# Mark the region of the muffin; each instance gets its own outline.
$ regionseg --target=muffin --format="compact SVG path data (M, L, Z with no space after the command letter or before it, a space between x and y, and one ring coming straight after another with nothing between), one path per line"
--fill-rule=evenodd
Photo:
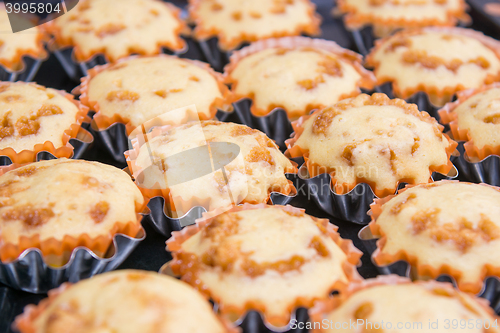
M76 6L68 13L49 22L44 25L45 29L55 37L56 46L59 48L74 47L74 60L80 63L89 61L96 55L104 55L107 60L112 62L135 53L145 55L154 55L162 52L163 47L177 52L185 48L185 43L179 36L186 26L179 18L180 10L172 5L158 0L80 0Z
M79 89L81 93L80 100L93 111L97 112L93 118L99 130L104 130L116 122L126 124L127 134L147 121L173 110L193 104L195 104L199 120L213 119L218 109L227 110L229 105L226 101L228 90L224 84L221 75L212 70L208 65L197 61L181 59L174 56L160 55L151 57L129 57L112 64L96 67L90 70L88 76L82 80L82 84Z
M369 184L375 196L382 197L395 193L399 183L408 183L417 184L430 182L432 173L437 172L445 174L453 168L449 158L457 144L442 132L443 127L425 112L419 112L416 105L407 103L399 99L389 99L385 94L374 94L370 96L362 94L354 98L344 100L332 106L315 112L311 115L302 117L294 123L295 136L287 142L289 148L287 153L293 157L303 156L306 162L307 170L311 178L324 173L330 174L332 188L336 194L346 194L360 183Z
M420 91L424 92L428 95L430 102L437 106L441 106L450 101L453 95L458 91L470 88L478 88L484 85L500 80L500 42L473 30L460 28L448 28L432 27L414 30L404 30L384 39L378 41L366 59L367 66L374 67L374 72L379 84L391 82L395 97L406 98Z
M289 322L291 313L298 307L311 307L314 301L327 299L330 293L336 289L341 289L350 281L359 279L355 266L359 260L361 252L354 248L351 241L341 239L333 225L326 219L317 219L304 213L304 211L290 206L268 206L261 204L256 206L248 205L239 206L220 215L199 220L197 224L175 233L167 243L167 249L172 252L173 260L170 265L173 272L216 302L222 315L233 321L241 317L249 310L261 311L267 323L276 326L283 326Z
M373 332L377 331L394 332L416 332L429 331L442 333L457 330L471 332L500 332L498 328L498 318L485 300L454 289L452 284L432 281L412 283L409 279L402 278L392 275L352 283L347 291L340 295L336 295L330 302L317 305L312 312L310 325L314 327L313 332L335 332L344 324L342 332Z
M142 229L139 214L146 204L141 193L126 173L114 167L96 162L78 160L56 159L29 164L7 172L0 176L1 201L0 216L0 258L3 264L15 261L26 249L39 249L47 264L54 267L60 267L68 261L74 249L80 246L86 247L100 257L105 257L113 247L113 238L117 233L135 237Z
M150 198L161 195L166 199L165 210L170 216L181 216L193 207L200 206L210 211L240 203L265 203L269 201L271 192L277 192L287 195L296 191L292 183L285 177L285 173L296 173L295 165L281 153L275 143L262 133L243 125L213 121L200 121L167 128L164 132L152 132L148 137L147 142L141 145L138 140L133 141L134 149L126 152L128 165L143 193ZM180 154L209 146L212 151L210 155L202 156L203 151L182 157ZM208 162L208 172L199 171ZM189 173L198 174L194 179L189 179ZM176 183L175 177L183 178ZM229 146L219 149L221 144ZM211 167L212 162L219 167ZM226 164L220 165L225 160Z
M360 88L372 89L375 83L375 79L372 73L364 69L361 64L361 56L349 50L339 47L336 42L302 37L286 37L278 39L268 39L254 43L232 54L230 64L225 68L226 82L231 85L232 100L237 101L243 98L252 98L252 106L250 111L256 116L265 116L276 108L283 108L291 120L309 113L313 109L322 108L335 103L342 99L355 96L360 94Z
M447 104L439 113L441 117L441 122L445 124L449 124L455 140L466 141L464 146L466 151L466 160L473 162L478 162L491 155L500 155L500 105L498 101L500 98L500 82L477 89L464 91L457 93L457 101Z
M0 155L9 157L13 163L24 163L36 161L37 152L46 151L57 157L71 157L74 149L69 140L76 137L80 129L82 123L86 118L88 109L79 103L70 95L62 91L44 87L33 83L15 82L16 83L0 82L0 116L2 120L0 128Z
M436 183L415 186L402 191L397 195L378 200L372 205L372 221L369 226L372 234L380 239L377 243L377 249L373 254L373 260L378 265L388 265L400 260L405 260L415 269L416 275L419 279L435 278L444 273L454 278L460 290L478 293L481 289L485 278L489 276L500 276L500 261L495 254L500 245L500 188L482 184L448 181L441 181Z
M408 1L380 0L337 0L337 12L340 14L345 14L344 20L348 29L353 30L359 29L367 25L373 26L374 35L378 37L384 37L399 29L406 28L415 28L433 26L455 26L458 22L465 23L470 23L470 18L466 13L467 6L464 0L452 0L434 1L430 0Z
M11 73L16 72L28 71L32 68L26 68L23 58L28 57L38 60L43 60L47 58L47 53L44 46L44 42L48 40L47 35L37 26L27 30L14 33L3 1L0 5L0 31L3 31L0 35L0 64L4 70ZM11 14L20 25L27 26L34 26L34 24L29 23L29 19L25 16Z
M238 48L242 44L272 37L297 36L303 33L310 35L319 34L320 17L315 12L315 6L310 0L298 0L294 1L286 0L240 0L236 1L230 0L189 0L189 12L190 18L196 26L194 32L195 39L204 40L214 37L218 37L220 49L227 51Z
M49 293L49 297L41 302L38 306L30 305L25 308L24 313L16 318L15 326L21 333L86 332L109 331L118 333L131 332L155 333L160 332L212 333L233 332L228 326L215 316L206 300L186 284L175 279L150 272L135 270L121 270L115 272L103 274L88 280L82 281L76 284L67 284Z

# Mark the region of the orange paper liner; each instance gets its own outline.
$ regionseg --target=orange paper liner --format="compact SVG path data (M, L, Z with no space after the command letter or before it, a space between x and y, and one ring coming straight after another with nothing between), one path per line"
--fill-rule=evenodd
M131 56L126 58L123 58L112 64L108 64L94 67L88 71L88 75L81 79L81 85L75 88L75 93L80 93L80 101L96 113L92 119L99 131L105 130L117 123L125 124L128 136L136 127L141 125L134 126L129 119L119 114L115 114L111 117L102 113L98 102L90 100L88 94L90 81L101 73L121 63L136 59L142 56ZM222 98L216 97L210 106L210 116L208 117L204 114L198 113L200 120L205 120L214 119L216 114L219 109L223 111L228 112L231 108L231 104L228 100L230 94L228 89L221 74L214 71L208 64L196 60L184 59L180 59L186 62L199 67L209 72L217 82ZM161 54L156 57L166 57L177 58L179 57Z
M474 160L481 161L491 155L495 155L500 156L500 146L485 145L484 147L480 148L474 144L469 132L467 129L460 129L458 126L458 122L457 115L454 111L457 107L476 94L495 88L500 88L500 83L493 83L493 84L476 89L470 89L458 92L456 101L446 104L442 109L438 111L442 124L449 124L453 138L458 141L466 141L464 145L467 155L470 160Z
M219 43L219 47L224 51L229 51L235 49L244 42L254 42L269 38L277 38L291 36L299 36L303 33L314 36L320 34L321 16L316 13L316 6L308 0L300 0L309 2L310 7L308 13L310 17L310 24L305 24L297 25L294 31L287 32L285 31L279 31L271 32L265 35L260 36L253 34L242 33L238 37L231 39L228 38L223 31L214 27L209 29L205 28L203 22L203 18L198 15L200 3L206 0L188 0L188 9L190 20L197 26L194 30L194 35L197 40L206 40L217 36Z
M216 214L210 213L205 213L203 218L197 220L195 225L189 226L180 231L173 231L170 239L166 241L168 251L172 252L173 259L171 267L174 274L181 276L182 280L188 283L219 305L219 310L223 316L228 316L242 318L248 311L255 310L262 313L266 322L276 326L283 326L289 323L291 314L297 307L311 307L318 299L314 298L300 297L289 305L287 312L279 316L271 316L267 314L266 307L262 302L256 301L248 301L241 307L230 305L225 305L223 301L211 293L209 289L200 279L196 277L196 256L192 254L188 257L192 260L184 263L179 254L183 254L182 245L185 241L203 229L212 221ZM362 279L357 271L356 267L363 253L355 248L351 240L347 239L342 239L337 232L338 227L329 223L329 219L320 219L310 216L314 220L318 222L327 230L328 234L347 256L346 260L343 264L343 269L348 281L354 281ZM264 204L252 205L248 203L240 206L236 206L226 212L237 212L247 210L264 209L270 206ZM303 213L304 209L295 208L289 205L285 206L280 206L276 205L271 207L279 207L284 210L293 214ZM348 284L337 280L330 288L331 291L336 290L343 290ZM328 298L329 294L326 293L324 299Z
M156 197L163 197L165 200L164 212L168 215L176 217L176 212L179 210L183 212L187 212L192 208L198 206L204 207L208 210L211 201L211 197L205 198L193 195L188 201L181 197L173 197L169 188L162 188L150 189L139 186L138 187L144 196L149 199ZM124 153L127 161L128 167L133 173L134 178L140 177L142 174L142 169L136 164L136 160L139 155L140 149L144 143L139 140L132 140L133 149ZM297 191L292 181L288 180L288 184L286 186L282 187L271 186L268 190L268 196L262 203L271 203L271 193L280 193L284 195L293 195L297 193ZM147 140L151 140L156 137L163 135L171 127L167 125L161 128L159 127L154 128L148 135ZM292 169L288 170L285 170L285 173L297 173L298 170L295 162L292 161ZM257 204L261 202L250 202L243 199L242 203ZM181 207L175 207L180 204Z
M63 283L61 286L48 292L48 297L44 299L37 305L28 305L24 308L24 312L20 315L16 317L13 326L21 333L37 333L35 322L51 305L55 300L67 290L75 284L69 283ZM241 331L237 328L232 325L227 321L220 317L217 317L222 324L226 329L228 333L240 333Z
M303 157L308 171L311 178L324 173L330 174L331 180L331 188L336 194L341 195L347 194L359 184L364 183L368 184L377 197L385 197L395 193L400 183L405 183L414 184L415 180L411 178L400 179L394 186L394 188L387 188L383 189L377 188L375 182L362 178L357 178L355 183L345 183L339 184L335 176L335 169L319 165L309 159L309 150L302 148L295 144L304 130L303 124L311 117L322 110L318 110L310 115L302 116L296 121L292 122L292 126L294 130L294 136L285 142L288 149L285 153L293 158L298 157ZM429 181L432 181L431 175L434 171L445 175L454 167L450 159L451 154L454 152L458 144L449 138L448 134L443 134L450 143L450 145L446 150L448 158L448 163L444 165L429 167ZM415 104L410 104L400 99L390 99L384 94L376 93L371 96L371 100L381 101L380 105L410 106ZM438 122L425 111L419 111L418 115L413 111L409 111L421 120L430 123ZM438 124L441 131L444 127Z
M364 88L370 90L374 88L376 81L375 77L372 72L365 69L362 65L362 56L350 50L341 47L335 42L326 40L295 36L276 39L268 39L258 41L233 53L230 58L230 62L225 68L226 84L232 84L230 102L235 102L245 98L254 99L254 94L238 94L235 92L238 81L230 75L235 69L240 61L246 57L264 50L274 48L284 48L288 49L311 48L327 51L336 55L342 60L346 62L353 67L361 76L357 83L357 88L352 92L340 96L339 100L355 96L361 93L359 88ZM297 118L314 109L323 108L328 105L316 104L310 105L304 110L288 110L282 105L270 105L265 109L259 108L253 103L250 110L255 116L264 116L268 114L276 108L283 108L291 119Z
M454 94L467 88L460 84L453 86L440 87L427 85L426 83L420 83L416 86L402 90L399 86L397 77L382 77L377 74L380 63L374 60L374 54L380 50L390 39L396 36L401 37L409 36L426 32L439 32L458 35L461 35L475 39L481 42L487 47L491 49L497 56L500 60L500 42L483 34L483 33L470 29L450 27L428 27L424 28L404 30L387 37L375 41L375 46L366 57L365 63L368 67L372 67L377 78L377 86L391 81L393 91L396 96L405 99L409 98L416 93L421 91L427 94L431 103L437 106L442 106L451 100ZM500 81L500 71L495 75L488 74L484 81L485 85L490 84L496 81Z
M371 220L369 227L374 237L378 238L377 244L377 248L371 257L378 266L386 266L399 261L406 261L411 267L416 269L418 278L430 278L435 279L444 274L448 275L454 279L457 283L458 288L463 291L476 294L480 292L482 288L484 279L489 276L495 276L500 277L500 267L495 267L488 264L483 267L481 279L473 283L465 282L461 280L462 273L448 264L444 264L438 267L434 267L428 264L420 264L418 257L410 254L403 249L394 254L384 253L383 249L388 237L377 223L377 219L381 215L383 208L382 206L393 198L411 188L420 185L408 185L403 189L399 190L398 194L379 199L375 199L373 204L371 204ZM448 182L459 182L455 180L444 180L439 183ZM498 188L485 184L481 184L490 187L498 191Z
M370 279L351 282L343 293L337 295L326 301L318 301L313 308L309 310L310 321L313 323L321 323L324 318L330 313L342 306L347 300L358 292L378 286L408 284L418 284L430 289L444 289L449 291L450 295L458 295L458 291L452 287L454 286L447 282L440 282L432 280L428 281L421 281L413 282L409 279L395 275L383 275ZM493 309L489 307L489 301L471 294L469 294L486 312L494 318L497 319L497 315L494 313ZM319 333L324 331L321 329L313 329L311 333ZM368 318L360 318L365 320Z
M103 258L110 249L113 244L113 239L115 235L120 234L133 238L137 237L142 228L141 224L142 216L140 213L144 210L148 202L146 197L143 204L136 203L136 221L116 222L107 235L102 235L92 238L88 234L84 233L77 237L67 235L61 240L50 238L42 241L38 235L29 237L21 236L16 244L3 242L0 235L0 259L3 264L8 263L17 259L25 250L32 249L39 249L47 264L51 266L59 267L65 265L69 259L74 249L83 246L98 256ZM14 164L0 167L0 176L10 171L31 163L26 163L22 164Z
M51 48L58 49L73 47L73 55L78 63L88 62L98 55L103 55L108 61L113 62L118 60L106 53L106 48L94 49L87 54L76 44L72 37L63 37L61 32L62 28L58 25L58 19L54 19L40 26L45 31L56 39L51 44ZM135 54L144 55L154 55L162 53L162 48L167 48L174 51L182 51L187 47L185 41L179 36L183 33L189 30L185 22L180 18L181 10L172 4L167 2L163 3L170 8L180 26L174 32L177 37L176 42L166 41L157 41L157 49L152 53L147 51L139 46L133 48L129 48L129 55Z
M354 5L349 4L347 0L337 0L337 10L339 14L345 14L344 20L347 27L351 30L359 29L366 25L373 25L377 29L388 31L393 31L399 28L411 29L435 26L441 26L450 27L454 26L459 22L464 24L468 24L472 21L467 13L468 6L465 1L461 1L459 10L449 10L445 21L437 19L418 19L396 18L384 18L371 13L367 14L359 13L357 7ZM408 10L403 4L401 7L402 11ZM384 37L379 34L375 34L379 37Z
M78 101L74 99L73 95L67 93L63 91L57 91L63 96L75 105L79 110L75 117L75 122L67 129L62 134L62 147L55 147L51 141L47 141L43 143L36 144L33 148L33 150L24 150L17 152L13 149L9 147L8 148L0 149L0 156L7 156L15 164L22 164L36 161L37 153L45 151L58 158L70 158L73 154L74 148L68 140L76 138L80 130L82 123L87 122L91 122L87 115L89 109ZM11 84L7 82L0 82L0 86Z

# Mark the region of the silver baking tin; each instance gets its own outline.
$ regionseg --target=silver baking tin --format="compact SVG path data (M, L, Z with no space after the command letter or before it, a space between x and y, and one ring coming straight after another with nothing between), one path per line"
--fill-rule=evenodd
M101 258L85 247L79 247L74 250L68 263L60 268L54 268L47 265L44 261L41 253L39 249L29 249L25 251L14 261L10 263L0 263L0 282L5 284L13 288L36 294L46 293L50 290L56 288L65 282L75 283L83 279L89 278L95 275L116 269L130 254L136 247L139 243L145 239L146 234L143 229L135 239L122 234L117 234L113 239L113 251L115 252L110 258Z
M481 161L476 163L472 163L467 160L465 156L464 142L462 140L458 145L457 149L460 154L452 155L451 160L460 173L462 179L476 183L484 183L495 186L500 186L500 156L494 155L490 155Z
M24 65L20 71L11 72L0 66L0 81L4 81L13 82L18 81L31 82L37 73L41 65L44 60L36 59L29 57L23 57L23 61Z
M373 201L377 198L370 186L365 183L361 183L355 186L350 192L340 195L335 193L331 187L331 178L330 174L324 173L310 179L306 165L303 163L298 172L298 182L299 180L298 192L306 195L308 200L314 201L318 207L333 217L359 224L366 224L370 222L371 218L367 214ZM447 179L454 179L458 177L458 171L453 167L448 175L442 175L434 172L431 178L434 180ZM405 183L399 183L396 193L406 185Z
M128 137L126 133L126 126L121 123L116 123L104 130L98 130L92 122L91 130L92 134L97 137L99 141L104 147L115 161L120 162L118 163L126 164L126 159L124 155L125 152L130 149L131 145L130 145ZM234 116L234 112L225 112L219 110L216 115L216 118L221 121L225 121L229 120Z
M167 237L170 237L172 231L178 231L187 226L195 223L195 220L201 218L203 213L207 211L205 208L198 206L191 208L186 214L179 218L172 218L165 213L165 198L158 196L151 199L148 204L149 211L145 214L150 216L149 220L156 231ZM297 195L284 195L277 192L272 192L270 197L273 204L281 205L285 205L291 202ZM286 174L290 177L293 177L293 174Z
M92 134L82 127L79 131L79 135L75 138L70 139L69 142L74 149L71 159L79 159L93 142L94 140ZM37 154L36 158L36 162L45 160L56 159L54 155L46 151L42 151ZM0 166L5 166L13 164L11 160L8 156L1 155L0 158ZM82 125L90 125L85 123Z
M377 248L376 244L378 239L373 236L369 227L370 226L365 226L359 231L358 236L362 241L371 258L373 264L381 274L385 275L394 274L415 280L415 275L411 266L405 261L399 261L390 265L382 266L377 265L373 259L372 255ZM491 276L485 279L483 283L482 289L478 296L487 299L490 303L490 305L498 315L500 312L500 278ZM456 281L448 275L444 274L439 276L436 280L443 282L451 282L456 288Z
M223 72L224 66L228 64L231 53L230 51L228 52L221 51L218 46L218 38L214 37L206 40L200 40L194 41L198 48L202 56L206 62L210 64L213 69L220 72Z
M289 138L293 131L293 128L285 110L278 108L271 111L268 115L262 116L256 116L251 113L250 109L252 104L252 100L248 98L245 98L233 103L234 111L241 123L248 126L259 130L264 133L270 138L276 142L283 152L286 148L285 141Z
M51 52L56 56L64 70L70 79L76 82L80 82L80 79L88 75L88 70L96 66L100 65L104 65L109 63L103 55L96 55L90 61L80 63L75 60L73 56L73 48L69 47L71 48L55 49ZM187 42L186 47L179 51L175 52L171 52L166 49L163 49L163 53L168 54L179 55L184 54L187 50Z
M375 38L372 31L372 27L364 27L366 28L353 30L350 31L358 51L361 55L365 56L369 53L375 42Z

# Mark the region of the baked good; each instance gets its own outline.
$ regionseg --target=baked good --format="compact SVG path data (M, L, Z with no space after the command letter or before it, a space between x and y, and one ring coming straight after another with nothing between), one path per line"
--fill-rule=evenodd
M0 5L0 30L2 33L0 36L0 65L5 68L8 72L15 72L22 71L24 67L23 57L28 56L34 59L44 59L47 57L47 53L44 47L44 42L48 39L46 34L38 26L27 30L14 33L12 31L12 27L3 1ZM28 18L20 15L15 15L15 19L19 21L28 21ZM18 25L32 26L31 24L27 23L19 22Z
M419 278L436 278L443 273L453 277L461 290L477 293L481 290L484 279L489 276L500 276L500 261L495 254L500 244L500 189L488 185L449 181L441 181L431 184L420 185L406 189L394 197L389 197L376 201L372 208L372 221L369 227L373 235L380 238L377 244L378 249L373 254L374 261L379 265L387 265L400 260L405 260L411 264Z
M434 105L441 106L450 101L453 95L458 91L470 88L478 88L484 85L500 80L500 42L471 29L457 28L432 27L413 30L405 30L378 41L366 59L367 66L374 67L374 72L379 84L392 81L393 90L396 97L407 98L419 91L425 92Z
M305 116L294 122L295 136L287 142L288 152L292 157L304 156L310 177L326 172L331 175L333 189L338 194L345 194L352 190L358 183L366 183L370 185L375 195L380 197L395 193L398 183L430 183L432 172L448 173L453 167L449 159L457 144L442 132L443 127L426 113L418 111L417 106L398 99L389 99L386 95L377 93L370 96L362 94L354 98L344 100L332 106L315 112L309 116Z
M349 50L342 48L332 41L323 40L304 37L285 37L278 39L268 39L256 42L232 54L229 65L225 67L226 77L226 82L231 85L232 100L236 101L243 98L251 98L253 102L251 112L257 116L265 116L278 107L283 108L291 120L309 113L313 109L322 108L335 103L342 99L355 96L361 93L360 88L372 89L375 83L375 79L372 73L364 69L361 64L361 56Z
M218 109L226 110L229 106L226 102L228 90L224 84L221 75L212 70L207 64L191 60L181 59L174 56L160 55L151 57L129 57L112 64L96 67L90 70L88 76L82 80L80 100L92 110L97 112L93 119L99 129L103 130L117 122L126 124L129 133L135 128L148 121L167 112L183 107L194 104L199 118L205 120L214 118Z
M73 285L67 284L49 293L49 297L41 302L38 306L30 305L26 307L24 313L16 318L15 324L21 333L50 333L68 331L81 333L85 332L110 331L118 333L133 332L155 333L159 332L218 333L233 331L216 317L207 301L186 284L170 277L163 276L153 272L134 270L121 270L100 275Z
M249 310L257 310L263 313L265 321L275 326L285 325L289 322L291 313L298 307L311 307L314 301L327 298L334 289L342 288L347 282L359 278L355 266L362 253L354 248L351 241L341 239L333 225L326 219L317 219L304 213L304 211L290 206L269 206L261 204L256 206L248 205L238 206L223 214L205 218L194 225L174 233L171 239L167 241L167 247L172 253L174 259L170 265L174 273L180 275L182 279L210 297L218 304L220 313L234 321L241 317Z
M240 203L267 203L271 192L277 192L287 195L295 191L293 184L285 177L285 173L295 173L297 168L279 150L276 144L261 132L242 125L212 121L200 121L167 128L166 132L157 134L153 131L146 144L139 145L135 140L133 150L126 152L127 162L144 194L149 197L162 196L167 199L165 211L171 214L181 216L195 206L201 206L210 211ZM212 168L209 164L207 172L198 173L205 163L220 164L221 159L216 161L215 150L218 143L234 145L221 150L222 159L227 159L227 163L219 168ZM212 157L207 156L207 162L198 152L189 156L178 157L183 153L195 148L206 147L208 143L212 149ZM199 175L194 179L189 179L188 173ZM176 181L176 177L181 177L181 181Z
M458 291L451 284L433 281L412 283L409 279L391 275L352 283L344 294L337 295L328 303L318 304L311 312L311 321L309 325L314 326L313 332L336 332L341 328L346 332L375 331L396 332L414 332L429 331L442 333L454 330L466 330L470 332L499 332L498 323L498 318L485 300L473 295Z
M68 13L48 22L44 26L47 31L55 36L56 43L59 48L74 47L74 57L78 63L91 60L95 56L101 54L105 56L108 61L112 62L135 53L145 55L153 55L161 53L163 47L175 51L179 51L185 48L185 43L179 36L186 26L179 18L180 10L171 4L158 0L80 0L76 6Z
M115 167L96 162L89 162L81 160L56 159L29 164L12 170L0 176L0 258L3 263L13 261L26 249L39 248L47 264L53 266L62 266L68 261L73 249L83 245L100 257L105 256L112 244L113 236L119 233L134 237L142 230L139 214L145 206L143 196L126 173Z
M373 26L374 36L383 37L399 29L406 28L415 28L433 26L455 26L458 22L465 23L470 23L470 18L466 13L467 5L464 0L440 0L438 1L427 0L337 0L337 12L341 14L345 14L344 20L347 27L352 30L359 29L367 25Z
M448 103L443 109L439 111L442 123L449 124L453 135L454 139L458 141L467 141L464 146L467 153L467 158L469 161L476 162L480 161L491 155L500 155L500 106L499 102L500 96L500 83L496 83L477 89L458 92L456 101L452 103Z
M315 12L315 5L309 0L240 0L236 1L230 0L189 0L189 11L190 19L196 24L194 35L199 41L213 37L218 37L220 48L225 51L234 49L246 42L251 42L272 37L297 36L303 33L311 35L319 34L320 17Z
M37 152L47 151L58 157L71 157L74 148L69 144L69 139L76 137L82 123L86 118L88 109L76 101L73 96L61 91L45 87L32 83L17 82L13 83L5 82L0 82L0 115L1 119L0 134L0 155L9 156L14 163L25 163L35 161Z

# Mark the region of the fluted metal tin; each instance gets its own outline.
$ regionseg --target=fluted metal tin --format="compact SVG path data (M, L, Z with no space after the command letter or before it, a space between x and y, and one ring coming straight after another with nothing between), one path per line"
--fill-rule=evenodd
M94 141L93 135L84 128L80 128L79 132L76 138L72 138L68 141L74 149L71 158L74 159L79 159L84 153L87 149ZM40 151L36 157L36 161L41 161L45 160L56 159L57 157L50 153L46 151ZM6 166L12 164L12 160L7 156L2 155L0 158L0 166ZM83 125L89 125L88 123Z
M458 146L457 149L460 154L452 155L451 160L460 173L461 177L465 180L476 183L484 183L495 186L500 186L500 156L495 155L491 155L479 162L475 163L470 162L466 159L465 154L464 142L458 142Z
M359 53L364 56L366 56L374 45L375 41L375 37L374 37L372 27L366 27L362 29L351 30L351 34Z
M299 193L307 191L303 194L307 196L308 200L313 200L319 208L334 217L347 221L359 224L366 224L370 222L370 217L367 213L376 196L371 188L368 184L362 183L358 184L349 192L345 194L336 194L331 187L331 178L330 174L324 173L310 179L306 165L304 164L299 168L298 175L299 184L298 191ZM447 176L436 173L433 173L432 180L443 179L453 179L458 177L458 172L454 167ZM396 194L399 189L404 188L405 182L398 185Z
M4 81L13 82L18 81L31 82L37 73L41 65L44 60L38 59L34 59L30 57L23 57L24 67L19 71L11 72L0 66L0 81Z
M282 151L286 150L285 140L289 138L293 131L293 128L286 112L286 111L280 108L276 108L267 115L263 116L256 116L251 113L250 109L252 104L252 99L245 98L241 100L233 103L234 111L238 117L241 123L248 126L259 130L266 134L270 138L276 142Z
M186 214L179 218L173 218L167 215L164 209L165 199L162 197L155 197L150 200L148 204L149 211L150 212L144 215L149 215L153 227L160 233L165 236L170 237L172 231L178 231L187 226L195 223L195 220L201 218L206 209L200 206L194 207L187 212ZM288 204L297 195L284 195L274 191L271 195L271 200L273 204L282 205Z
M416 271L405 261L399 261L387 266L379 266L374 261L372 255L377 248L376 244L378 239L372 234L369 226L367 225L359 231L358 236L362 241L371 258L372 263L376 267L380 274L387 275L393 274L414 279L416 278ZM490 303L490 305L498 315L500 312L500 278L491 276L485 279L483 283L482 289L478 295L480 297L487 299ZM451 282L456 288L456 281L448 275L444 274L439 276L436 280L443 282Z
M220 50L218 46L218 40L217 36L207 40L201 40L195 42L198 47L201 54L203 58L203 60L210 64L212 68L219 72L223 72L224 66L229 63L229 59L232 52L225 52Z
M47 265L44 261L41 253L39 249L29 249L25 251L14 261L10 263L0 263L0 282L5 284L13 288L36 294L45 293L59 286L65 282L75 283L83 279L89 278L95 275L116 269L129 255L146 236L145 232L142 228L139 235L134 238L121 234L117 234L113 239L113 247L109 258L101 258L87 248L79 247L74 250L68 263L58 269Z

